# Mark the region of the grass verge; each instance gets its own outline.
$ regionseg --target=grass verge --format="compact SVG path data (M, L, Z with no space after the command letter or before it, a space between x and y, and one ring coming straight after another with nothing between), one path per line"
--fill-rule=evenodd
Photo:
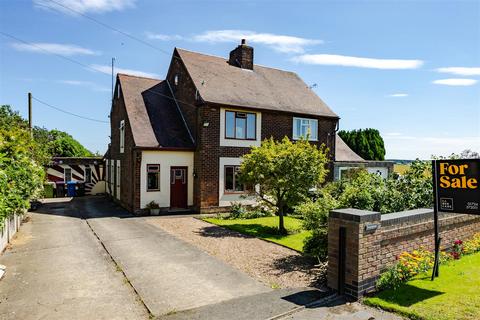
M285 217L285 226L288 232L288 235L278 235L278 222L279 218L275 216L276 217L266 217L251 219L231 219L205 218L204 221L236 231L244 234L253 236L282 245L300 252L302 251L304 239L310 234L310 232L302 229L302 220L290 217Z
M480 295L478 291L480 287L480 253L476 253L448 263L444 265L440 266L440 276L433 281L430 280L430 274L422 274L404 284L395 290L392 289L381 292L375 296L364 299L365 304L381 308L389 311L393 311L413 319L438 320L445 320L462 319L467 320L480 319Z

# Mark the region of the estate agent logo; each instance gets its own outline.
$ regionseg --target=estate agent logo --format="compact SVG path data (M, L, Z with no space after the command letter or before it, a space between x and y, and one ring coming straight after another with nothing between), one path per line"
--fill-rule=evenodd
M480 202L480 190L479 186L480 174L480 159L466 159L464 160L434 160L434 183L435 199L438 211L472 214L480 214L479 204Z

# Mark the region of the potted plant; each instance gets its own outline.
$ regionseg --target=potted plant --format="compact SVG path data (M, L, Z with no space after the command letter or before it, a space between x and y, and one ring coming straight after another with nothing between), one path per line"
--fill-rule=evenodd
M160 209L158 202L152 201L146 205L146 208L149 209L151 215L159 215Z

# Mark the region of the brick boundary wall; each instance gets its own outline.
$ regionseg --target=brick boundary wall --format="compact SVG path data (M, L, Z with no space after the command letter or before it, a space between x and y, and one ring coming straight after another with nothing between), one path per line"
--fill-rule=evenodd
M328 244L328 287L338 291L343 291L349 297L355 299L361 298L365 294L375 291L375 284L381 272L387 267L393 264L400 253L421 248L434 251L433 209L418 209L381 215L377 212L353 209L331 210L329 217ZM456 239L466 240L480 231L480 216L457 214L449 214L439 213L440 236L442 240L441 246L443 250L450 248ZM342 252L344 252L345 261L344 284L343 288L339 288L339 261ZM345 240L344 247L340 249L340 228L345 228Z

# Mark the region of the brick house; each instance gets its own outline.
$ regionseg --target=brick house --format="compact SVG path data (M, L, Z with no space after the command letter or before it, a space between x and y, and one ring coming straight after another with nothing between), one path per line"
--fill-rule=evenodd
M253 199L243 198L243 186L235 182L235 177L243 155L248 153L251 146L259 146L262 140L272 137L279 140L286 136L294 140L309 132L312 143L327 145L334 159L335 153L335 135L339 118L295 73L253 64L254 50L242 40L242 44L231 51L228 59L175 48L165 81L122 74L117 75L114 98L110 115L111 125L111 142L106 156L107 192L131 212L140 212L151 201L157 202L165 210L192 210L198 212L209 212L221 209L234 202L252 203Z

